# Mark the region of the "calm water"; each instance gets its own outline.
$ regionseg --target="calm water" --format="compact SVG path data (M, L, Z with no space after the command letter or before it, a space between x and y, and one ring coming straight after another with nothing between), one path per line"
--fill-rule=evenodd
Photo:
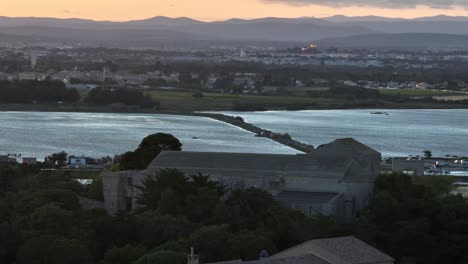
M186 116L132 114L58 113L22 112L0 112L0 154L15 153L42 158L51 153L63 150L75 155L101 156L118 154L135 149L141 140L149 134L160 132L171 133L182 141L184 150L197 151L245 152L266 153L297 153L295 151L264 138L256 138L250 133L229 125L206 118ZM297 139L318 146L332 141L337 138L353 137L381 151L385 156L419 154L425 149L431 149L435 155L442 156L448 154L468 156L468 110L380 110L390 115L371 115L372 110L323 110L325 111L269 112L252 112L244 113L231 112L227 114L238 115L263 128L283 133L288 133Z
M327 143L337 138L353 137L364 143L369 145L383 153L384 156L416 155L421 154L424 149L431 149L434 155L443 156L448 154L468 156L468 110L341 110L324 110L322 111L301 111L289 112L285 111L253 112L246 113L228 112L229 114L242 116L245 120L266 129L283 133L288 133L298 140L312 144L316 146ZM390 115L373 115L369 113L377 111L386 112Z
M184 150L197 151L207 151L271 153L296 153L296 151L269 140L256 138L253 134L232 126L206 118L184 116L162 115L128 114L62 113L20 112L0 112L0 154L15 153L20 153L24 156L31 156L43 159L46 155L63 150L75 155L86 155L97 157L117 154L135 149L144 137L150 134L160 132L171 133L181 140Z

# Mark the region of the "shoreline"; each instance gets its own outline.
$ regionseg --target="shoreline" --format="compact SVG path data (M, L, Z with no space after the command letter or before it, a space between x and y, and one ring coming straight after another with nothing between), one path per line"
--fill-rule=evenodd
M258 112L281 111L287 111L292 112L296 111L333 110L374 110L378 111L385 110L468 110L468 105L455 105L451 106L443 105L430 106L426 105L418 105L406 106L390 105L379 107L372 106L366 107L340 106L318 107L310 107L293 109L280 107L276 108L262 109L236 110L237 109L214 109L192 110L187 110L165 109L161 110L149 109L143 109L133 106L129 106L122 108L113 108L109 106L86 106L82 105L78 106L74 105L35 105L13 104L0 104L0 112L52 112L75 113L103 113L126 114L162 114L185 115L196 115L203 112Z

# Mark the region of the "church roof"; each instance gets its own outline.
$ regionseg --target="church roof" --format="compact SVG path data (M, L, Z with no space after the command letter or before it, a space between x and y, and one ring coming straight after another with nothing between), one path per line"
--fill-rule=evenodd
M351 173L356 166L360 166L358 159L369 154L374 154L378 152L352 139L345 139L335 141L327 145L324 145L322 150L318 149L308 154L287 155L275 154L235 153L209 152L169 151L164 151L159 154L157 158L152 161L148 168L149 171L153 171L166 168L172 168L196 171L204 173L204 169L208 171L231 171L270 172L274 175L285 175L302 176L322 178L331 178L348 182L365 182L366 179L358 179L360 173Z
M211 263L214 264L394 264L394 259L386 254L360 240L354 237L350 236L348 237L343 237L311 240L276 254L266 259L251 261L245 261L239 260Z
M354 155L358 154L362 155L363 154L369 154L380 155L380 153L372 148L352 138L341 138L343 139L338 139L328 144L325 144L318 147L315 152L322 153L328 151L338 153L345 153L350 155L354 154Z
M350 236L349 237L345 237L311 240L276 254L270 257L274 259L283 259L292 256L297 256L313 254L334 263L359 264L370 264L377 263L381 264L386 263L393 263L394 259L386 254L358 239L354 237Z
M149 170L155 170L165 168L175 168L191 170L199 170L203 173L203 169L225 171L246 171L273 172L279 175L285 174L304 175L312 175L323 178L334 178L341 179L345 174L349 166L349 160L345 159L337 159L332 162L323 162L319 159L317 159L305 154L295 155L255 154L247 153L227 153L207 152L165 151L160 153L156 159L149 165Z

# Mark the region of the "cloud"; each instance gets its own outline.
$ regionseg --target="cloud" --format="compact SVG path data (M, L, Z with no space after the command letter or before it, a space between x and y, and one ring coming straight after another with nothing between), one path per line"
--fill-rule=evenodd
M432 8L441 9L449 9L453 7L461 7L468 8L468 0L262 0L263 2L270 3L280 3L297 6L301 6L313 4L334 7L366 6L378 7L383 8L394 8L399 9L414 8L417 6L427 6Z

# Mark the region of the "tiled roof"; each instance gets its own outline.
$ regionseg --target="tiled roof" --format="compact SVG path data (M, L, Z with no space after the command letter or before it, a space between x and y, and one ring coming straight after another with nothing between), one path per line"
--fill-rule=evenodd
M169 168L190 169L203 171L203 169L212 170L249 171L266 171L287 174L304 175L325 178L331 178L342 179L350 163L347 159L334 159L333 162L325 162L321 159L304 154L298 155L255 154L247 153L229 153L209 152L163 151L158 156L150 165L148 169L153 170L164 168Z
M313 254L330 261L333 263L360 264L387 263L393 263L394 259L373 247L354 237L350 236L348 237L344 237L312 240L299 245L279 253L272 256L272 258L283 258L291 254L298 255Z
M311 254L308 255L301 256L295 257L289 257L277 259L266 259L251 261L246 261L238 260L221 262L209 263L212 264L333 264L316 256Z

